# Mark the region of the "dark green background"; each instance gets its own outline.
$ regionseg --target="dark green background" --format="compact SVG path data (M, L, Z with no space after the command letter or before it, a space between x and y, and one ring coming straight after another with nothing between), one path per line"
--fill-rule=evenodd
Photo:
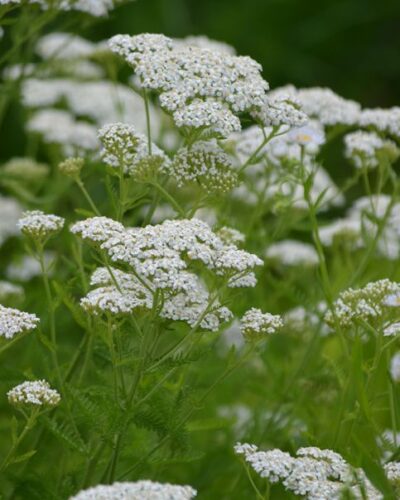
M235 46L240 54L248 54L263 64L265 78L274 87L290 82L298 86L328 86L346 97L357 99L365 106L391 106L400 104L400 0L141 0L116 9L111 20L99 24L91 30L93 38L100 38L119 33L161 32L171 36L185 36L191 34L205 34L213 38L225 41Z

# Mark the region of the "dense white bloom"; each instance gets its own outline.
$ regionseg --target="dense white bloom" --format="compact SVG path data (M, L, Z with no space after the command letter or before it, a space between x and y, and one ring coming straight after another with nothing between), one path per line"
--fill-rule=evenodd
M390 363L390 372L392 379L396 382L400 382L400 352L398 352L392 356Z
M260 309L252 308L246 312L241 319L241 330L244 337L248 340L255 338L261 338L267 335L274 334L283 327L283 321L281 316L268 313L263 313Z
M346 488L350 487L356 499L364 498L362 491L366 491L366 498L373 500L382 500L383 496L376 490L367 478L362 470L353 468L337 453L330 450L323 450L315 447L301 448L297 451L297 457L292 457L289 453L276 449L265 451L259 451L255 445L237 443L235 447L236 453L243 455L245 460L260 477L268 479L270 483L281 482L286 489L297 495L304 497L309 500L340 500Z
M269 246L266 252L266 257L269 259L278 261L287 266L295 266L299 265L314 266L319 264L318 255L313 245L294 240L283 240Z
M59 144L66 156L72 156L76 154L96 151L99 145L96 127L84 121L78 121L69 113L63 110L51 109L44 109L34 113L27 124L27 128L30 132L34 132L40 134L45 142Z
M387 306L387 296L393 294L398 294L400 291L400 284L391 281L387 279L382 279L368 284L362 288L356 290L351 288L340 293L338 298L334 303L334 315L331 310L326 313L325 319L328 324L334 326L337 320L341 326L346 327L350 326L354 321L361 320L365 321L369 323L374 320L381 320Z
M0 196L0 215L1 213L0 222L0 246L10 237L17 235L19 232L17 225L17 223L22 213L22 208L18 202L12 198Z
M136 309L151 309L153 305L153 300L151 292L132 275L125 273L116 269L112 269L112 277L106 268L98 268L93 274L91 278L91 285L103 285L91 291L81 300L81 304L84 309L95 314L106 312L113 314L122 314L131 313Z
M24 295L24 290L21 286L5 281L0 280L0 303L4 303L10 301L21 299Z
M147 173L151 174L163 169L169 164L169 160L165 153L153 144L151 153L150 153L147 139L144 135L137 132L133 126L122 123L114 123L103 126L99 131L98 135L103 147L101 154L103 161L114 168L122 168L125 174L136 177L143 177Z
M9 339L13 338L15 335L33 330L37 325L40 319L35 315L20 311L16 309L4 307L5 306L0 305L0 336Z
M75 223L71 228L71 233L78 234L84 239L96 243L103 243L115 236L123 236L125 229L121 223L106 217L95 217Z
M76 118L87 117L99 126L111 123L120 122L132 124L139 133L146 133L146 117L144 111L144 103L142 98L130 88L124 85L107 81L84 81L61 78L43 79L29 78L22 84L22 96L25 106L32 108L54 106L60 103L66 103L69 110ZM160 129L160 118L154 107L149 103L150 121L153 135L157 137Z
M360 115L360 105L354 101L345 99L336 94L328 88L313 87L304 89L294 90L294 94L300 103L304 112L310 117L318 119L324 126L345 125L353 125L358 122Z
M363 245L363 241L361 237L362 227L360 221L356 219L342 218L343 219L338 219L329 224L319 228L319 235L321 242L324 246L330 247L336 242L340 240L352 248L358 248Z
M171 174L180 187L189 182L197 182L208 192L226 192L231 190L237 183L237 173L233 166L230 158L218 144L216 141L198 141L190 148L185 147L178 150L171 163L170 168Z
M94 43L73 33L56 32L52 32L41 37L36 46L36 53L43 59L67 59L86 58L92 55L96 52L97 44Z
M63 218L52 214L46 214L39 210L37 210L24 212L18 222L18 227L23 234L34 239L43 239L51 236L58 232L63 228L65 221Z
M7 267L6 271L6 275L8 279L24 282L28 281L37 276L41 275L41 267L39 261L34 257L29 255L25 255L19 260L14 261ZM51 267L55 259L55 255L51 252L45 251L43 256L44 264L48 274L51 272Z
M239 231L233 228L225 226L222 226L216 233L221 239L224 243L228 244L237 244L241 243L245 241L245 235Z
M115 6L114 0L28 0L27 3L34 4L38 4L43 9L53 8L63 11L69 11L74 10L81 11L96 17L101 17L107 15ZM21 0L0 0L0 5L19 4L26 3Z
M400 322L396 322L384 328L383 333L384 336L397 336L400 332Z
M211 100L205 101L200 99L196 99L183 107L181 107L174 111L173 116L174 121L177 127L187 129L186 133L190 134L193 131L190 129L206 129L207 135L214 135L224 137L228 137L231 133L236 132L241 130L241 126L239 118L232 113L227 106L217 101ZM164 95L160 100L161 104L168 107L167 96Z
M209 37L202 35L194 36L190 35L182 39L174 39L174 43L178 45L181 44L188 46L197 47L223 53L229 55L235 55L236 51L234 47L223 42L208 38Z
M43 380L38 380L36 381L26 381L10 390L7 394L9 403L16 406L47 406L52 407L58 405L61 399L60 395L56 390L52 389L47 381Z
M168 220L159 225L140 228L125 229L120 223L103 217L96 217L73 224L71 231L98 246L109 255L112 262L127 264L134 274L115 271L113 279L104 270L96 271L92 279L92 284L103 285L91 292L82 300L82 305L96 314L104 312L118 313L130 313L135 309L151 309L153 305L153 296L156 290L163 290L163 306L159 315L174 321L184 321L193 327L199 320L201 328L217 330L222 322L231 319L232 314L227 308L220 305L217 300L212 301L206 288L197 275L190 271L190 261L198 261L210 270L227 281L228 286L250 286L246 279L249 275L251 283L256 281L252 271L261 261L256 256L237 249L233 243L227 244L212 231L207 224L197 219L172 221Z
M396 291L393 293L391 293L387 295L384 299L383 303L385 306L392 307L400 307L400 291Z
M176 112L178 108L185 108L194 99L217 101L226 105L235 114L251 111L260 110L265 104L268 85L261 76L261 66L249 57L239 57L216 50L212 50L175 42L171 39L163 35L153 34L144 34L135 36L121 35L114 36L109 43L110 49L121 56L133 67L142 88L153 90L160 94L160 101L162 106L171 113Z
M76 495L70 498L70 500L189 500L195 497L197 493L192 487L188 486L174 485L166 483L159 483L145 480L134 482L117 482L111 485L99 485L80 492Z
M400 138L400 107L393 107L386 109L378 108L366 109L362 110L359 119L359 124L364 127L371 127L381 132L384 132L396 138Z
M354 165L358 168L374 168L378 166L380 162L380 157L385 156L388 160L390 157L393 162L398 156L398 149L396 145L393 141L383 139L377 134L373 132L357 131L346 135L344 139L345 145L345 156L353 161Z
M386 464L385 463L384 468L387 477L390 482L395 484L398 488L400 485L400 462L390 462Z
M307 115L301 110L301 106L299 102L288 95L277 93L274 96L268 95L264 107L259 111L252 112L253 117L266 127L271 126L278 127L282 126L293 127L302 127L308 120Z

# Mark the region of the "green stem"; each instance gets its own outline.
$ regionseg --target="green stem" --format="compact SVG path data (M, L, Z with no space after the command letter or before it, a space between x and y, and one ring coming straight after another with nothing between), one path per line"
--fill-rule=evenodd
M173 197L157 182L153 181L148 184L150 184L156 188L166 200L170 202L170 204L174 207L181 217L185 217L186 215L185 211Z
M90 195L86 189L84 185L84 184L80 178L76 178L75 180L82 193L89 204L91 208L96 215L97 216L101 216L101 215Z
M150 115L149 102L148 95L146 89L144 89L143 92L143 97L145 106L146 124L147 129L148 147L148 154L151 155L152 153L152 149L151 128Z
M26 423L21 433L17 438L9 451L0 466L0 472L7 468L12 460L20 444L26 435L34 426L38 415L40 410L38 409L34 409L27 419Z
M245 363L255 350L257 344L252 343L247 350L239 359L235 364L230 367L228 366L224 371L206 391L198 401L196 405L193 405L191 410L186 414L176 426L174 430L176 431L182 427L209 395L218 385L234 371ZM151 449L148 453L135 464L118 477L117 479L120 480L124 478L133 472L169 440L169 433L162 438L156 446Z

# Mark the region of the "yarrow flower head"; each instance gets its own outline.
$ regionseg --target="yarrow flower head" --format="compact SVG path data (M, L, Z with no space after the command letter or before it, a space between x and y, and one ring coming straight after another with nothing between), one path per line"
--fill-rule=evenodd
M7 339L12 339L15 335L24 333L35 329L40 319L36 315L20 311L17 309L10 308L0 305L0 337L3 337Z
M265 106L261 110L252 113L253 117L259 121L264 127L272 126L277 127L283 126L287 128L296 127L301 127L307 123L308 119L307 115L302 111L300 102L296 99L287 94L279 92L271 92L267 97Z
M386 279L382 279L368 284L362 288L358 289L354 289L350 288L340 293L339 297L333 304L335 310L326 312L325 319L329 326L334 326L336 321L343 327L348 327L360 320L369 323L382 321L388 308L387 297L400 292L400 284Z
M57 233L63 228L65 221L62 217L50 214L45 214L43 211L36 210L24 212L18 222L18 227L24 235L38 241L47 239Z
M107 15L115 6L116 2L113 0L28 0L28 4L38 4L42 9L46 10L50 8L65 11L75 10L83 12L96 17L101 17ZM18 4L25 3L23 0L0 0L0 5Z
M207 192L216 193L221 193L230 191L237 183L238 179L236 172L229 157L219 145L216 141L198 141L190 148L181 148L176 154L170 166L171 174L179 186L183 185L190 182L198 182Z
M241 331L246 340L250 341L264 338L268 335L273 334L280 330L283 326L283 321L281 316L268 313L263 313L260 309L252 308L247 311L241 319Z
M238 443L235 447L235 453L243 455L246 463L260 476L267 479L271 483L281 482L286 490L310 500L320 500L324 499L335 500L341 499L344 492L350 488L355 498L370 498L376 500L383 500L383 496L376 490L367 478L362 470L355 469L346 462L341 455L331 450L314 447L299 448L295 457L279 449L275 449L264 451L259 451L256 446L247 443L243 444Z
M101 157L105 163L114 168L122 168L123 172L127 175L135 177L145 177L146 170L155 174L158 172L151 172L151 167L155 165L160 172L170 162L165 153L159 149L156 145L152 144L150 152L147 138L142 134L137 132L134 127L128 124L120 123L107 124L99 130L99 138L103 146L101 153Z
M241 113L261 110L265 104L268 85L261 75L261 66L249 57L241 57L217 50L179 43L163 35L155 34L143 34L135 36L117 35L110 39L109 44L110 49L124 58L133 68L142 88L160 93L160 102L162 107L171 114L179 127L185 125L191 128L207 127L213 132L222 135L239 128L239 121L234 117Z
M36 381L26 381L10 390L7 394L9 403L15 406L46 407L53 407L58 405L61 399L60 395L56 390L51 388L49 383L44 380L38 380Z
M99 485L80 492L76 495L70 498L70 500L152 500L191 500L196 496L197 492L192 487L188 486L174 485L166 483L159 483L147 480L133 482L117 482L111 485Z
M97 217L76 223L71 229L73 233L80 235L107 254L114 264L123 264L127 271L112 270L113 277L105 269L97 270L92 277L92 285L102 285L90 292L81 302L85 309L98 315L106 312L114 314L127 314L145 309L151 309L153 304L153 296L156 290L162 290L164 299L160 316L175 321L184 321L193 327L200 318L200 327L214 331L219 329L219 324L232 318L232 313L215 300L210 304L210 297L206 287L194 271L198 272L198 264L202 264L231 287L246 286L254 286L256 280L252 270L262 262L256 256L236 248L233 243L227 244L212 231L207 224L197 219L185 220L167 220L158 225L126 229L119 223L103 217ZM198 263L191 269L191 262Z
M384 139L374 132L356 131L345 136L344 140L345 144L345 156L352 161L356 168L375 168L384 160L394 162L399 155L399 149L393 141L386 139Z
M79 157L69 157L60 163L58 167L60 172L64 175L68 177L75 178L79 177L81 171L84 165L84 159Z
M269 246L266 252L266 257L271 260L279 262L286 266L294 266L303 265L312 267L318 265L318 255L313 245L293 240L283 240Z

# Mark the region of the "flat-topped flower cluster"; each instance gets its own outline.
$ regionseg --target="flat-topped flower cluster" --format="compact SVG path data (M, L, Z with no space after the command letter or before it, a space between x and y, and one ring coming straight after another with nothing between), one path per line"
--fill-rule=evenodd
M100 268L92 276L91 285L102 285L90 292L82 301L82 306L86 309L95 312L126 313L139 309L152 309L154 293L158 290L163 293L163 305L160 316L173 320L187 321L193 327L199 320L202 328L217 330L220 323L232 318L229 309L220 305L216 297L212 299L203 280L190 270L191 263L200 262L216 280L228 287L255 286L254 268L263 263L258 257L236 247L233 243L227 244L211 230L207 224L197 219L183 220L168 220L161 224L142 228L126 228L119 222L103 217L96 217L75 223L70 230L107 254L113 264L125 267L126 271Z

